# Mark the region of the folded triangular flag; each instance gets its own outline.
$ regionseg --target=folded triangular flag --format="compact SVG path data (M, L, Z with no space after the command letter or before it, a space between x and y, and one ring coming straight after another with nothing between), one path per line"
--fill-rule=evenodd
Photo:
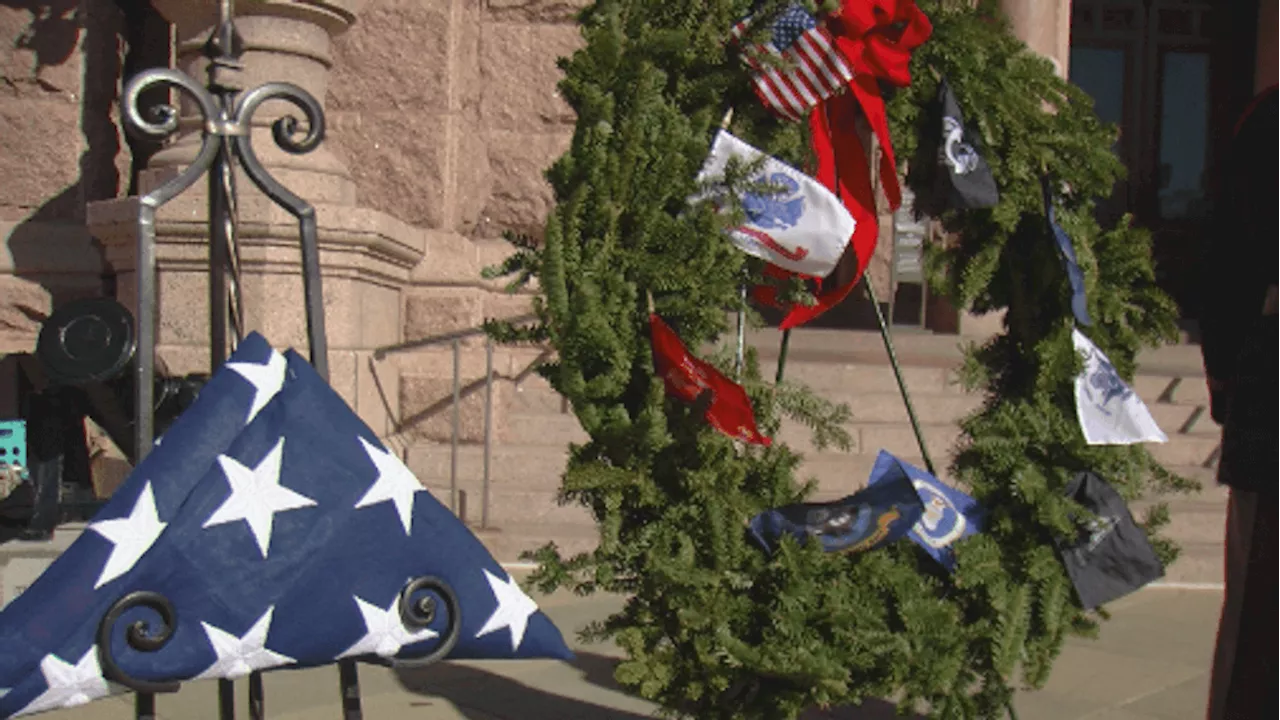
M729 232L730 241L742 251L785 269L806 275L824 277L835 268L855 229L854 219L836 196L816 180L762 152L722 129L717 134L709 156L697 178L702 183L715 182L722 179L731 158L736 158L747 166L763 160L759 174L752 179L752 183L772 187L781 192L744 192L740 201L747 218L745 223ZM710 199L722 208L730 205L725 195L712 192Z
M1078 419L1087 442L1092 445L1124 445L1145 442L1167 442L1168 438L1154 420L1145 404L1121 377L1107 357L1079 329L1073 329L1072 337L1075 350L1085 356L1084 370L1075 378L1075 396Z
M945 78L939 82L938 95L942 127L939 148L939 162L944 172L938 174L938 179L946 185L945 196L952 207L968 209L991 208L999 202L999 192L990 168L977 149L980 145L977 137L966 128L960 106L950 85Z
M150 487L150 512L162 523L170 522L195 485L242 430L279 391L285 380L286 360L272 349L263 337L255 333L244 339L230 359L214 373L191 407L167 430L167 443L159 443L135 469L98 512L95 519L129 517L146 485ZM68 619L81 615L97 595L97 590L119 576L127 555L110 551L111 544L102 533L111 525L92 525L23 593L12 600L0 614L0 690L10 687L7 683L39 667L49 648L63 642L72 632ZM0 718L5 716L6 701L0 698Z
M743 388L726 377L713 365L691 355L677 334L657 314L650 314L651 339L656 371L663 379L667 393L690 404L696 401L705 393L711 393L705 417L711 426L731 438L754 444L771 445L771 439L763 435L758 429L750 400Z
M1116 490L1093 472L1081 472L1076 475L1066 488L1066 494L1096 516L1084 523L1077 537L1062 544L1062 559L1084 610L1089 610L1129 594L1162 577L1165 572L1145 533L1135 522L1124 500Z
M570 658L559 631L496 562L468 529L430 494L303 358L291 352L245 369L258 374L254 392L240 392L224 367L72 547L0 616L7 655L16 638L23 657L0 674L0 718L84 703L108 693L108 680L127 684L238 677L259 669L316 667L347 658L379 660L418 658L439 652L455 658ZM148 622L155 644L128 639L136 620ZM205 468L177 466L182 457L209 458ZM460 627L455 647L442 647L454 623ZM244 345L268 349L261 338L251 337ZM186 497L173 502L173 489L186 487ZM169 453L174 465L150 461ZM235 397L219 398L212 393L227 390Z
M864 552L892 543L906 535L922 516L924 508L906 470L898 464L885 466L878 482L846 498L826 503L799 503L768 510L755 516L749 521L748 532L753 541L767 552L775 552L782 536L789 535L801 543L812 537L827 552Z
M1072 291L1071 306L1074 317L1080 325L1087 327L1093 325L1088 310L1084 273L1080 267L1071 240L1063 228L1057 223L1052 190L1048 176L1042 178L1042 192L1048 225L1065 267Z
M884 450L878 455L869 480L871 486L896 480L905 472L922 502L923 510L920 520L912 526L908 537L949 570L955 569L954 543L981 530L985 513L974 498L945 484L925 471L901 460Z

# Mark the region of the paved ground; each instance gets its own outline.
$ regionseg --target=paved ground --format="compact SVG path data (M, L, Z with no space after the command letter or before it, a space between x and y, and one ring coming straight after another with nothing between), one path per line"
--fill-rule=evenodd
M1015 705L1021 720L1198 720L1205 715L1209 664L1221 597L1215 590L1146 589L1111 606L1113 616L1098 641L1070 641L1045 690L1019 696ZM417 672L398 672L363 665L361 669L363 705L367 720L638 720L651 717L655 706L617 691L611 679L616 647L580 647L574 664L545 661L448 663ZM265 676L267 718L274 720L316 720L341 717L336 668L274 673ZM587 622L604 617L619 605L616 598L578 598L560 595L541 599L541 605L569 637ZM165 720L202 720L215 717L215 682L187 684L177 695L158 697L158 716ZM132 695L102 700L80 709L42 715L45 720L131 720ZM895 716L888 703L810 713L805 720L887 720ZM246 682L239 682L240 717L244 717Z

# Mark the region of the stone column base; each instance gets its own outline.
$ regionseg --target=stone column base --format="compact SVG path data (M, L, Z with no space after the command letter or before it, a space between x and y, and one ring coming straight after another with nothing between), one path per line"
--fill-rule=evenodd
M332 385L374 430L383 436L391 430L391 418L398 415L398 377L374 376L368 361L374 349L399 342L402 334L401 289L424 253L425 233L384 213L359 207L317 205L326 325ZM171 373L206 372L209 366L209 340L207 206L205 194L194 188L162 208L157 217L157 354ZM292 216L260 195L245 193L240 205L238 227L241 262L241 290L246 331L258 331L279 349L292 347L304 356L308 353L298 223ZM138 198L128 198L89 205L88 225L104 245L106 260L118 274L118 300L136 313L136 225Z

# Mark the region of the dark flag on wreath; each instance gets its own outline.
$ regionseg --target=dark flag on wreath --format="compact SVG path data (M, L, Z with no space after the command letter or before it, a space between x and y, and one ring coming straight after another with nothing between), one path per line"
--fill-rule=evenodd
M938 153L939 172L936 177L938 201L945 201L951 208L974 209L994 207L999 201L999 192L990 167L979 152L980 144L978 137L967 128L957 99L946 78L941 78L938 87L938 101L941 123Z
M1162 577L1165 572L1145 533L1135 522L1124 500L1114 488L1093 472L1086 471L1076 474L1065 490L1067 496L1096 516L1083 524L1077 537L1060 544L1061 556L1084 610L1090 610L1125 596Z
M924 508L907 471L899 463L887 464L882 468L878 462L876 467L881 470L878 482L846 498L826 503L799 503L768 510L753 517L749 522L748 531L753 541L767 552L775 552L782 537L788 535L802 543L811 538L817 541L825 552L864 552L892 543L906 535L922 516Z
M667 393L687 403L697 402L706 393L710 394L705 416L706 421L717 430L731 438L753 444L770 445L771 439L763 435L758 429L750 400L743 388L726 377L711 364L692 355L675 332L656 314L650 314L651 339L656 372L663 380Z
M874 486L887 482L900 482L901 473L905 473L919 496L923 507L921 516L908 533L910 539L946 568L955 571L954 543L981 530L985 513L974 498L943 483L937 478L921 469L902 461L882 449L872 470L869 485Z
M321 667L348 658L411 660L429 655L468 658L571 658L560 632L458 519L440 504L301 356L275 353L260 336L251 335L64 554L0 615L0 717L11 717L82 704L107 695L115 682L172 684L189 680L240 677L261 669ZM156 647L142 649L126 639L136 621L148 622ZM436 611L421 609L429 598Z
M1070 284L1072 294L1071 301L1071 309L1076 320L1081 326L1090 327L1092 323L1088 310L1084 273L1078 263L1071 239L1057 222L1054 204L1054 195L1049 177L1045 176L1042 180L1043 199L1048 226L1063 261Z

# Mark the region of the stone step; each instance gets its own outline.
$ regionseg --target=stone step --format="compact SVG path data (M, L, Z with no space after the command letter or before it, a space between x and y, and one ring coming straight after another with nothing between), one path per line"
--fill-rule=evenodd
M1203 543L1179 542L1181 551L1177 560L1167 568L1162 583L1198 583L1215 584L1222 583L1224 579L1224 555L1222 539L1218 538L1215 542Z
M1188 544L1217 545L1221 549L1224 536L1226 516L1226 503L1215 504L1190 501L1177 498L1167 500L1170 514L1170 522L1163 530L1163 534L1181 545ZM1144 501L1136 501L1129 506L1134 518L1141 521L1151 503Z
M809 362L853 361L874 364L887 362L887 354L879 332L835 329L800 328L792 331L788 347L788 364L794 361ZM904 365L926 365L938 367L956 367L963 358L962 346L976 339L922 332L898 332L893 333L895 353ZM1138 355L1138 365L1145 374L1172 377L1201 376L1203 368L1199 345L1177 344L1156 348L1143 349ZM774 327L748 330L746 342L757 351L761 360L775 360L778 355L782 333Z
M590 552L598 546L599 534L594 525L558 525L509 523L503 526L486 529L472 528L477 536L495 558L502 563L528 562L520 558L523 553L537 550L553 541L563 558L568 558L579 553Z
M830 401L848 404L855 422L906 422L907 415L892 369L887 365L862 365L834 362L788 362L788 379L802 382ZM958 421L980 407L984 399L980 393L967 393L954 382L954 372L944 368L922 367L903 367L904 377L918 417L924 422L944 424ZM1202 376L1179 378L1139 374L1132 385L1160 422L1183 424L1198 406L1208 406L1208 392ZM510 391L509 410L513 413L562 413L568 406L541 377L524 376ZM1203 427L1211 423L1206 410L1196 426ZM764 363L764 375L772 378L773 368Z
M872 407L871 412L854 413L854 420L846 426L851 436L851 451L876 453L881 448L896 452L915 448L915 439L901 402L896 395L882 394L869 403L858 403L859 408ZM496 440L504 444L523 445L563 445L586 442L588 437L572 413L521 411L508 415ZM1157 423L1169 437L1171 445L1186 446L1190 440L1196 447L1185 452L1198 456L1206 443L1209 450L1199 457L1199 462L1206 460L1220 438L1220 428L1210 419L1206 410L1197 411L1197 406L1154 404L1149 407ZM931 452L946 452L959 436L958 421L981 404L971 396L929 396L915 405ZM812 452L811 431L800 423L785 420L775 440L786 443L799 452ZM1180 432L1189 424L1189 433ZM894 407L901 416L894 417ZM1174 464L1187 464L1180 459ZM862 419L869 415L877 419ZM898 399L896 407L891 401Z
M568 450L566 446L503 445L492 447L489 462L491 489L500 487L504 490L554 490L558 488L568 459ZM405 463L420 481L433 488L448 488L451 475L452 457L450 445L418 443L409 448ZM476 483L476 489L480 488L484 474L484 448L476 445L459 445L457 456L457 476L460 482Z
M1148 408L1157 424L1170 438L1191 436L1220 438L1221 429L1210 417L1208 407L1204 405L1148 403Z

